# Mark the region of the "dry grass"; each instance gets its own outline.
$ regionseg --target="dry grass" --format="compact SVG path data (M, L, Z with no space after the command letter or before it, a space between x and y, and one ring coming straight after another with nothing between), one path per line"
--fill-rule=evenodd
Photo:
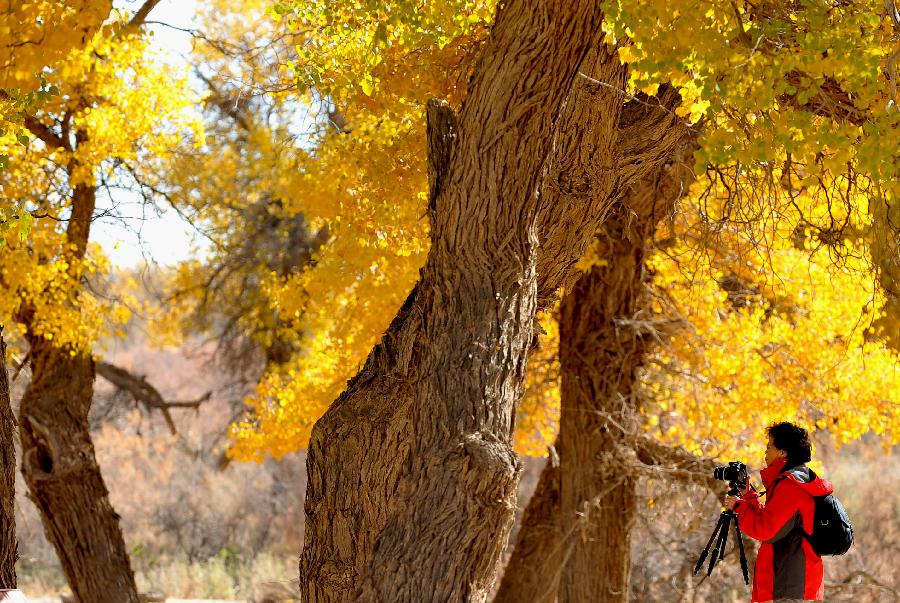
M223 471L217 463L223 444L221 435L230 415L228 404L215 400L199 412L177 416L181 434L172 438L162 421L133 411L115 413L94 431L98 458L121 522L140 589L180 598L251 599L268 585L272 590L288 591L297 576L297 559L302 543L305 472L303 455L258 465L233 463ZM824 462L826 478L832 480L856 527L857 543L846 557L825 560L828 602L881 603L900 601L894 568L900 555L900 498L894 486L900 482L900 450L885 452L878 440L868 439L836 451L824 441L817 446L816 457ZM654 499L654 505L643 504L633 538L633 601L644 603L735 603L749 600L749 589L742 583L733 550L710 579L700 580L689 573L720 512L720 501L706 491L643 482L643 500ZM19 509L17 514L21 559L18 567L22 589L31 596L55 595L68 589L51 546L46 541L34 506L25 499L21 478L17 485ZM180 399L198 395L210 386L197 378L199 374L212 381L219 377L175 354L141 352L127 361L149 375L167 375L164 393ZM529 493L539 476L540 464L529 460L520 491Z
M188 561L183 557L164 558L147 565L139 557L132 560L140 592L162 593L168 597L186 599L258 600L263 592L276 592L284 596L295 589L297 570L296 556L277 556L263 553L251 559L234 559L225 554L202 561ZM20 568L20 589L32 597L44 597L70 592L58 567L48 566L37 568Z

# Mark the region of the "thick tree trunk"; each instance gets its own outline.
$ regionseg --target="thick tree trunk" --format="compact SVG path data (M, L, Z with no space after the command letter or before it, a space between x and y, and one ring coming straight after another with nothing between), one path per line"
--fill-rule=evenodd
M348 601L486 601L514 514L518 463L511 446L514 408L520 396L537 303L535 274L539 177L550 149L551 127L588 46L601 35L599 10L595 1L512 1L503 4L456 125L448 110L432 103L429 113L430 140L432 245L421 279L366 364L315 427L309 444L306 540L301 562L301 586L306 603ZM571 210L585 218L588 240L602 211L589 212L587 202Z
M2 334L2 326L0 326L0 590L17 588L15 565L17 560L17 547L15 517L15 476L16 462L14 445L16 426L11 404L8 378L5 361L6 349Z
M81 603L135 603L139 600L117 515L110 504L107 491L97 464L87 419L93 394L94 368L92 359L80 354L74 356L37 339L31 346L33 377L22 399L20 410L20 433L23 455L23 473L33 500L40 512L48 539L54 546L74 594Z
M137 603L139 598L117 515L112 507L96 460L88 423L88 415L93 396L94 364L90 355L57 347L42 337L29 334L32 379L21 401L19 430L22 447L22 471L32 499L39 510L48 540L53 544L74 595L81 603ZM82 259L86 251L95 204L96 189L91 185L79 184L73 190L71 217L67 229L67 236L74 259ZM78 131L75 138L79 146L88 141L84 132ZM30 326L32 311L25 310L21 319Z

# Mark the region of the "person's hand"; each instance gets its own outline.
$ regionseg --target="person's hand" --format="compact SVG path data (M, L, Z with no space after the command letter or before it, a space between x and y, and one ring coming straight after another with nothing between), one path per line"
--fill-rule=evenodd
M733 510L737 503L740 499L734 496L726 496L723 503L725 508L729 510Z

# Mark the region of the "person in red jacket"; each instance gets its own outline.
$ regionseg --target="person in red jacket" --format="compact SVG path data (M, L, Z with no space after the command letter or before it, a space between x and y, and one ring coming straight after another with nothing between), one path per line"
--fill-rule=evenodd
M811 446L808 433L802 428L791 423L784 422L771 425L766 429L769 436L765 459L767 467L760 472L765 489L766 502L762 504L757 493L751 488L746 489L740 498L727 496L724 507L734 510L738 516L738 525L742 532L761 542L755 565L751 600L755 603L776 602L824 601L823 566L821 557L817 555L804 535L812 532L814 513L814 496L823 496L833 492L832 483L818 477L804 464L811 460Z

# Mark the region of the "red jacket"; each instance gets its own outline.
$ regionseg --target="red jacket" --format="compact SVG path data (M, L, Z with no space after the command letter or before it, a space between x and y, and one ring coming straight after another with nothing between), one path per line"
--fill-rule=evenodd
M813 527L814 507L813 496L823 496L833 492L832 483L818 477L803 464L782 473L786 459L779 459L760 473L766 490L766 504L761 503L757 494L751 491L735 505L740 530L752 538L762 541L755 565L752 595L752 602L766 602L781 598L819 601L824 599L823 570L822 560L812 549L799 530L810 533Z

